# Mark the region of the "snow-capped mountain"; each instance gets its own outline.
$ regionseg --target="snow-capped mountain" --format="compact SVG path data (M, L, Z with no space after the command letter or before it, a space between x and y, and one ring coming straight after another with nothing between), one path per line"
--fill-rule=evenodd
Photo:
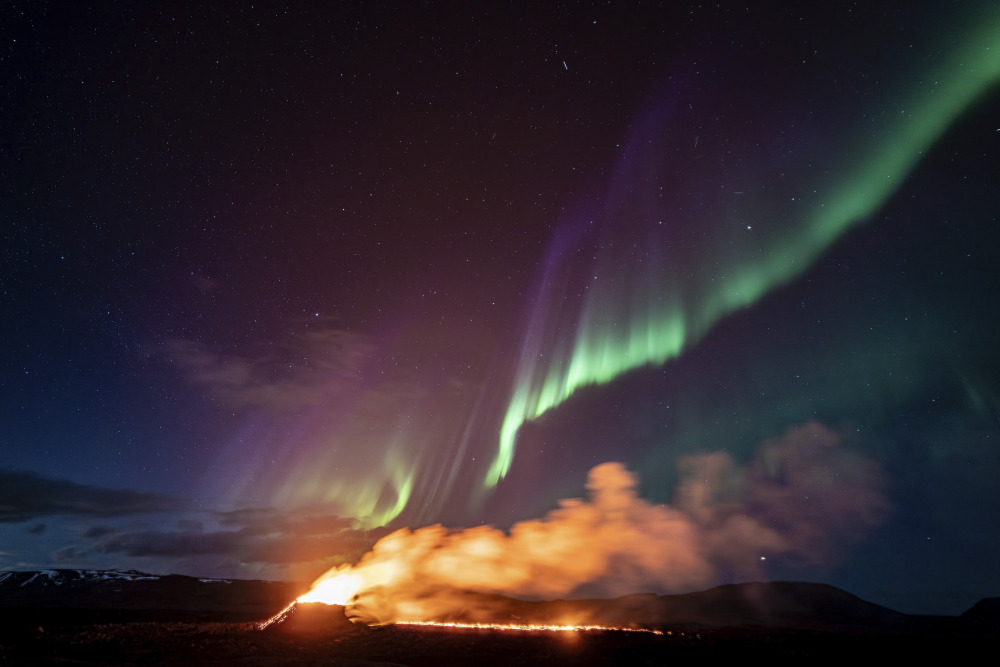
M267 611L293 600L301 587L281 582L197 578L180 575L156 575L130 570L54 570L0 572L0 607L12 607L100 609L147 609L226 610Z

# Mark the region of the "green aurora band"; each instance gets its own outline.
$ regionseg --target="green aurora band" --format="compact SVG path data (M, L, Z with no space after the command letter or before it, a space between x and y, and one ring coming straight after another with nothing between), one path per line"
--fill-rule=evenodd
M893 109L871 109L870 125L851 128L851 136L837 142L845 159L826 171L822 180L800 180L794 192L808 193L794 204L761 203L760 198L738 197L713 224L713 244L700 249L699 266L717 267L715 276L698 276L683 267L648 266L639 269L620 252L611 258L602 250L592 273L596 276L612 275L619 284L609 280L595 281L570 319L551 314L555 305L540 299L531 328L557 333L542 346L529 330L500 430L498 452L484 479L485 488L495 487L511 468L519 427L564 402L583 386L607 383L635 368L663 365L694 344L725 316L756 303L771 291L797 278L849 229L869 219L888 200L957 118L1000 80L1000 16L994 6L969 29L952 33L963 36L936 66L911 77ZM630 209L619 194L602 213L605 223L630 229L636 223L623 219L622 209ZM740 230L765 228L749 248L746 238L732 242ZM779 231L765 232L769 224L786 217Z

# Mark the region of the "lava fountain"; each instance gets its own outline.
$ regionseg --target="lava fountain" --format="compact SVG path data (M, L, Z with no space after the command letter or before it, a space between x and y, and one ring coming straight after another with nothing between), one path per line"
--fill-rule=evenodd
M315 581L308 592L300 596L279 612L266 620L257 624L257 629L263 630L277 623L283 622L299 604L308 603L317 603L347 607L350 602L364 586L365 582L361 575L351 571L351 566L346 565L331 570Z
M315 582L309 592L299 597L296 601L304 603L315 602L331 605L347 606L350 601L365 585L365 579L359 574L352 572L350 566L343 566L328 572Z

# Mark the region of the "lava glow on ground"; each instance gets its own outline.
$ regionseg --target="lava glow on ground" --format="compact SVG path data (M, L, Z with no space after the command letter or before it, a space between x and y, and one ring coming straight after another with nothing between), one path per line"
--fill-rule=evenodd
M314 583L313 587L275 615L256 625L258 629L263 630L285 620L300 604L319 604L344 607L345 611L350 608L358 593L366 585L363 576L345 567L331 572ZM397 619L384 624L420 627L430 627L458 629L536 632L577 632L600 631L639 632L661 635L665 633L659 630L637 627L615 627L590 624L528 624L481 622L459 622Z
M583 632L604 631L637 632L661 635L673 633L649 628L633 627L617 627L586 624L577 625L571 624L524 624L502 623L471 623L459 622L398 620L387 624L404 626L458 629L535 632ZM328 603L313 599L311 594L307 594L294 601L275 615L257 624L256 629L263 630L282 622L301 604L323 604L343 606L338 603Z
M663 631L645 628L611 627L591 625L519 624L485 623L432 622L426 621L397 621L395 625L430 627L485 630L517 631L536 632L578 632L601 631L636 632L649 633L659 635L665 635Z

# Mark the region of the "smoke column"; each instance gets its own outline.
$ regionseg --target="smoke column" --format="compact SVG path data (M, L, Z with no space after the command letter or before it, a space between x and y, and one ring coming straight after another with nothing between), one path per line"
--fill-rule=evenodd
M1000 11L987 4L968 28L940 34L957 35L930 66L885 82L823 83L821 92L810 93L791 80L781 100L763 92L752 100L730 101L714 91L725 83L679 76L672 82L677 97L661 101L644 125L636 128L600 208L590 220L566 222L601 230L597 253L568 252L554 246L522 345L509 401L501 424L498 450L483 482L489 489L509 472L520 426L566 401L581 386L606 383L634 368L661 364L680 355L725 316L752 304L805 271L832 243L883 205L953 122L1000 79ZM868 101L845 118L837 111L845 94ZM586 284L572 284L567 275L585 274Z
M489 606L489 600L469 598L467 591L551 598L576 594L619 595L641 591L676 592L704 587L725 579L760 578L767 558L779 558L811 566L835 563L842 547L856 540L882 521L888 509L878 466L841 448L836 434L820 424L808 424L762 445L755 460L740 470L725 452L688 457L680 461L682 477L673 506L652 504L636 495L637 478L618 463L603 463L590 471L587 483L588 499L565 500L545 518L515 524L509 534L485 525L455 532L438 525L413 530L403 529L383 538L356 565L335 569L316 582L338 580L360 588L349 613L367 622L438 620L476 604Z

